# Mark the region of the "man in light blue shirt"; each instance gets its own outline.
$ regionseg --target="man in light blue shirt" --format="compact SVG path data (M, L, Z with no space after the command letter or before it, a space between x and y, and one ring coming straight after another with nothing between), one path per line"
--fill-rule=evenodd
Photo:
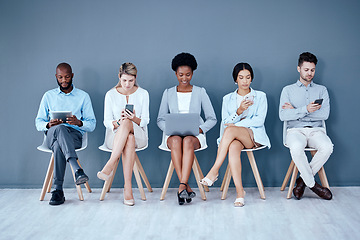
M83 170L78 164L75 149L82 147L82 137L85 132L91 132L95 129L96 121L89 95L85 92L79 89L75 88L72 82L74 76L70 65L66 63L60 63L56 69L56 76L59 87L48 91L44 95L41 101L37 116L35 122L38 131L44 131L46 135L46 142L49 148L52 149L54 156L54 189L49 205L59 205L64 203L65 199L63 191L63 184L66 166L66 162L69 162L75 171L75 182L78 186L88 181L88 177ZM51 119L50 115L52 111L72 111L72 117L67 117L65 123L60 119Z
M303 195L306 185L320 197L327 200L332 199L332 194L329 189L321 186L315 181L314 176L321 168L329 158L333 150L333 145L330 139L326 134L324 126L322 126L322 122L328 118L330 110L329 97L326 87L321 85L316 84L312 81L315 74L315 69L317 62L316 56L308 52L300 54L297 70L300 74L300 78L296 83L287 86L283 88L280 99L279 114L281 121L287 121L286 145L289 147L292 158L300 173L300 177L296 181L296 185L293 191L294 196L300 200ZM317 151L310 163L309 163L304 151L304 147L310 147L316 149Z

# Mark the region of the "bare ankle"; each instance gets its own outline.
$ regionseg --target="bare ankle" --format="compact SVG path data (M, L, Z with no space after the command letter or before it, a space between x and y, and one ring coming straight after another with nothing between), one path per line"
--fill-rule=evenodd
M241 189L237 191L237 198L244 198L245 197L245 193L244 189Z

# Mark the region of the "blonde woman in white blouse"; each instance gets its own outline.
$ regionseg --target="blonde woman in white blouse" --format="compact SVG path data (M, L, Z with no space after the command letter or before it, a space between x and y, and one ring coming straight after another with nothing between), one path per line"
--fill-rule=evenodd
M112 150L110 158L101 171L97 173L98 178L107 181L113 174L113 170L122 153L122 159L124 179L124 204L129 205L134 205L134 200L132 192L132 186L131 182L136 148L141 148L147 145L148 138L147 133L147 126L149 122L149 95L147 91L138 86L136 82L137 70L134 64L130 63L125 63L121 65L118 77L119 81L117 85L106 93L104 111L104 124L108 131L107 138L105 141L106 146ZM125 108L126 104L133 104L133 113Z

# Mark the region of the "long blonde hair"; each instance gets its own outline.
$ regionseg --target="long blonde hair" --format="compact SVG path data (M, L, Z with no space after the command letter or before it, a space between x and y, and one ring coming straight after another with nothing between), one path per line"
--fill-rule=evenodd
M124 63L120 66L119 73L120 77L124 74L130 75L135 77L135 86L138 86L136 79L137 74L137 70L136 66L133 63L127 62L125 63ZM121 81L119 78L119 81L115 87L115 88L120 87L121 87Z

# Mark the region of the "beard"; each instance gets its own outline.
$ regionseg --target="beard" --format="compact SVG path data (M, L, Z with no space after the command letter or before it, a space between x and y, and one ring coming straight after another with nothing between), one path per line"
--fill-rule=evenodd
M313 75L312 78L311 76L309 80L309 76L304 75L306 76L301 75L301 78L305 81L310 83L313 79Z
M65 91L71 88L72 84L72 77L71 79L67 86L66 87L62 87L62 86L57 79L57 82L59 86L61 91L64 91L65 89Z

